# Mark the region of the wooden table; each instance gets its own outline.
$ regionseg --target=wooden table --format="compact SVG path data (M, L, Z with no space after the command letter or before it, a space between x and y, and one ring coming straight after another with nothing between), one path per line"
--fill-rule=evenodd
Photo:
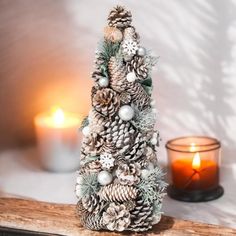
M80 225L75 212L75 205L69 204L59 204L42 202L31 200L12 198L6 198L2 197L0 200L0 235L7 232L10 235L24 235L19 232L30 235L55 235L86 236L90 235L97 236L106 236L121 235L121 233L106 232L106 231L99 232L86 230ZM138 233L125 232L124 235L157 235L174 236L197 235L213 235L211 236L223 235L227 236L236 235L236 230L224 227L214 225L206 224L183 220L181 220L167 216L163 216L161 222L152 229L146 233L136 234Z

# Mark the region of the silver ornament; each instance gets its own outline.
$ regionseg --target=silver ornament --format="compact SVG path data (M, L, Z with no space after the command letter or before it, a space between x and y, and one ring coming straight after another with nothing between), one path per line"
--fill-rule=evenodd
M127 105L122 105L124 106L121 106L118 113L120 118L125 121L127 121L131 120L134 116L134 110L131 106Z
M136 79L136 74L133 72L129 72L126 77L128 82L134 82Z
M140 56L145 56L146 54L146 49L143 47L139 47L137 51L137 54Z
M103 171L99 172L99 173L97 177L98 182L102 185L107 185L111 183L113 179L113 178L112 174L107 171Z
M101 87L107 87L109 83L109 82L108 78L104 77L103 77L101 78L100 78L98 82Z
M89 126L85 126L82 130L82 132L84 136L88 136L90 134L90 130Z
M157 138L152 138L150 141L152 145L156 145L158 141Z

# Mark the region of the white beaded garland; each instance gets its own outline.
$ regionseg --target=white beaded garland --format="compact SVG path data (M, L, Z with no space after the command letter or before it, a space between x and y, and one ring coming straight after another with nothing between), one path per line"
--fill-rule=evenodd
M88 136L90 132L90 130L89 126L85 126L82 130L82 132L84 136Z
M128 82L134 82L136 79L136 74L133 72L129 72L126 77Z
M98 182L102 185L107 185L111 183L113 179L112 174L107 171L103 171L99 172L99 173L97 177Z
M121 106L118 113L120 118L125 121L127 121L131 120L134 116L134 110L131 106L127 105L122 105L124 106Z
M98 82L101 87L107 87L109 83L109 82L108 78L104 77L102 78L100 78Z
M145 56L146 54L146 49L143 47L139 47L138 51L137 49L137 54L140 56Z

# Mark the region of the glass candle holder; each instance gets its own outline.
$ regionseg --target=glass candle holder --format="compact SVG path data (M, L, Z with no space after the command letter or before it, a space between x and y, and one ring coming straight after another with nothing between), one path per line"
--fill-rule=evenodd
M168 156L169 168L169 178L170 184L167 190L167 192L170 197L180 201L195 202L209 201L218 198L223 195L223 188L219 184L220 160L220 149L221 145L219 141L213 138L198 136L193 137L182 137L171 140L167 142L166 147Z

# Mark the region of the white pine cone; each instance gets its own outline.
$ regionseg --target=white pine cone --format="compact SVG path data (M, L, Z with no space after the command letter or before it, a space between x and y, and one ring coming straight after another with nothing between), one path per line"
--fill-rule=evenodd
M97 90L96 92L92 98L92 104L95 110L106 116L111 116L115 114L119 108L120 106L120 100L119 96L116 92L111 89L107 88L103 88L105 89Z
M126 209L125 205L121 204L114 203L110 203L109 207L106 210L103 214L102 217L103 221L103 225L105 225L107 229L108 229L111 231L122 231L126 230L130 223L130 214L128 210Z
M93 195L86 195L86 196L82 198L82 203L84 208L89 212L98 213L103 209L105 202L100 200L99 196L95 194L91 194Z
M137 189L132 186L126 186L118 184L112 183L112 184L105 186L101 187L101 188L98 193L98 194L102 200L108 201L111 202L123 202L131 200L136 198L138 191Z
M123 38L125 40L132 40L137 42L138 44L140 39L140 38L138 34L135 30L135 28L131 26L132 27L128 27L124 29Z
M104 33L104 38L109 41L114 42L112 43L120 42L122 41L123 35L121 31L117 28L115 27L108 26L106 28L105 26Z
M96 160L95 161L91 161L81 166L79 172L81 175L86 174L93 173L97 173L101 171L102 170L102 166L100 162Z
M149 73L148 66L145 62L145 57L143 57L135 55L132 59L133 60L128 61L126 65L127 67L128 72L135 72L136 76L139 80L143 80L147 78Z
M124 163L120 165L119 165L116 171L116 175L120 184L125 185L135 185L139 183L140 182L140 178L139 178L141 173L140 168L141 167L136 164L131 163L129 164Z
M108 17L108 25L110 26L119 27L117 28L122 28L130 26L132 20L132 16L130 11L127 11L124 7L120 6L115 6L111 11Z
M136 205L134 209L130 211L131 217L131 223L128 228L128 230L136 231L139 232L146 231L152 228L153 212L153 205L148 204L144 203L144 200L140 197L142 196L138 196L138 197L135 201L135 205Z
M133 140L135 137L135 130L131 123L129 122L124 121L119 118L119 116L115 116L114 120L110 120L105 123L104 126L104 130L99 134L107 141L105 142L109 142L112 144L118 149L119 149L119 153L121 154L131 147L129 146L132 145Z
M127 152L125 155L125 159L130 161L136 161L141 158L145 151L145 149L147 145L146 138L140 133L138 133L132 146Z

